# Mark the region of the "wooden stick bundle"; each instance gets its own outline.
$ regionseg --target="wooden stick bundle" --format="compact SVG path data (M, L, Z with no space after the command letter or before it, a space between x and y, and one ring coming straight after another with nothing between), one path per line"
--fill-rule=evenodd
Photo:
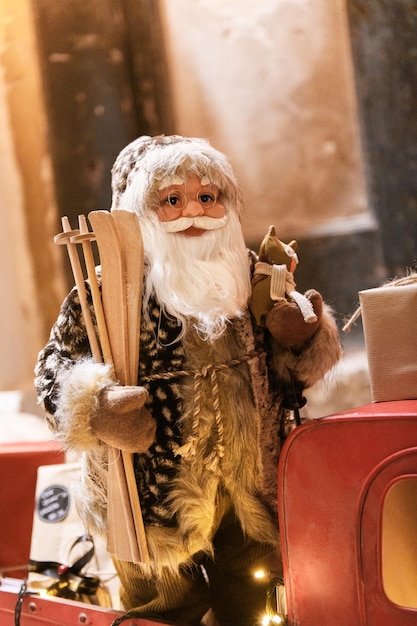
M109 212L105 211L94 211L88 216L94 232L89 232L85 216L79 216L79 230L72 231L67 218L63 218L63 233L55 237L55 242L67 246L94 359L98 362L112 363L116 379L122 385L136 385L137 381L143 264L143 247L139 224L136 215L126 211ZM107 545L109 552L121 560L136 562L150 562L134 472L133 455L109 448L108 496L107 511ZM81 242L88 278L90 283L99 336L99 343L92 323L85 290L84 279L76 247ZM102 284L101 295L97 280L91 246L93 240L97 241L102 271Z

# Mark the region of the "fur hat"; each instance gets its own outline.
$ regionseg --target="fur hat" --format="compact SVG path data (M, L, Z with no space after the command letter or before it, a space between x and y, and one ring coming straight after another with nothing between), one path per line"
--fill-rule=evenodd
M177 135L169 136L161 135L156 137L142 136L126 146L119 154L112 169L112 210L122 209L133 211L140 217L157 206L157 191L164 179L174 176L184 177L188 173L193 173L201 178L206 177L219 188L222 201L229 209L233 208L240 215L242 208L240 189L231 166L225 155L212 147L207 140L198 138L188 138Z

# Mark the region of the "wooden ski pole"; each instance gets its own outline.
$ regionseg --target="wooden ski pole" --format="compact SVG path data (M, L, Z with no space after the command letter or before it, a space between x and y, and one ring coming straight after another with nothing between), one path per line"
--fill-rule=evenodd
M90 308L88 304L84 278L80 261L75 244L71 242L72 238L79 234L80 230L72 230L67 216L63 216L62 219L63 232L58 234L54 238L54 242L58 245L66 245L71 266L80 302L82 312L93 357L98 362L102 362L102 356L101 351L91 316Z
M87 275L89 281L97 324L99 340L104 362L108 363L112 363L112 356L108 334L97 276L91 242L96 240L94 233L89 230L85 215L79 215L79 229L76 235L71 236L70 241L75 244L81 244L83 252Z

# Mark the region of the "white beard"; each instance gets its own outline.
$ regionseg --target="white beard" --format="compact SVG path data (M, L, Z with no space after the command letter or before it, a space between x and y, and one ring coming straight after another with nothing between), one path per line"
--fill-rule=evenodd
M221 228L209 231L198 237L189 237L182 234L164 232L161 224L156 217L141 219L141 225L145 251L145 257L149 263L149 271L146 278L144 298L145 308L153 291L166 312L179 320L182 324L184 333L188 323L192 324L203 339L213 341L222 335L231 319L240 316L246 307L251 287L248 254L237 215L231 210L226 225Z

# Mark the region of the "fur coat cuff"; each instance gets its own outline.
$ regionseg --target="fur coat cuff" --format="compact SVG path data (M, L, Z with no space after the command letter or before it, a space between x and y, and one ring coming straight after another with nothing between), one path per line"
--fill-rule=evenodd
M90 450L100 445L100 441L93 432L90 421L97 408L98 396L100 390L109 385L114 385L111 365L97 363L91 359L85 359L72 366L62 383L59 405L59 409L55 415L56 420L59 424L59 439L65 448L80 451Z

